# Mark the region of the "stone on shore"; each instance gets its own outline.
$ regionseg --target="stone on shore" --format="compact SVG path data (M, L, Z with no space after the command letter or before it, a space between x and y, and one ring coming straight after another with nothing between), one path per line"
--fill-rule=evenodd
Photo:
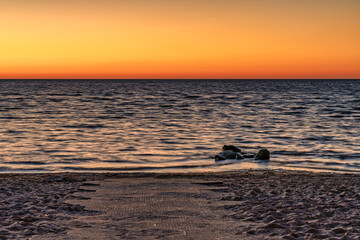
M216 155L215 158L216 161L230 159L244 159L244 158L240 152L235 152L231 150L226 150Z
M222 152L221 153L219 153L227 159L236 159L236 152L235 152L231 150L226 150Z
M224 145L222 149L223 151L230 150L234 152L240 152L241 154L241 149L233 145Z
M263 148L265 149L260 149L258 153L256 154L255 159L260 160L269 160L270 158L270 153L267 149Z
M239 152L237 152L236 155L236 159L241 160L239 159L244 159L244 156Z
M215 161L227 160L226 159L225 157L221 155L221 153L220 153L216 155L215 156Z

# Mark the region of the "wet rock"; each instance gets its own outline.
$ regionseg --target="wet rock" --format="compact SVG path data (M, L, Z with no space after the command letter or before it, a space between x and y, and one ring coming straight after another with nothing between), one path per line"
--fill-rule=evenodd
M270 158L270 152L266 149L260 149L262 150L258 150L260 151L256 154L255 159L260 160L269 160Z
M253 154L248 153L241 155L245 158L253 158L256 156Z
M236 155L236 159L241 160L239 159L244 159L243 155L239 152L237 152Z
M234 152L240 152L241 154L241 149L233 145L224 145L222 149L224 151L230 150Z
M215 161L227 160L226 159L225 157L220 154L222 153L215 155Z
M226 150L222 152L219 154L223 156L227 159L236 159L237 155L236 152L235 152L231 150Z
M216 155L215 158L216 161L230 159L244 159L244 158L240 152L235 152L231 150L226 150Z

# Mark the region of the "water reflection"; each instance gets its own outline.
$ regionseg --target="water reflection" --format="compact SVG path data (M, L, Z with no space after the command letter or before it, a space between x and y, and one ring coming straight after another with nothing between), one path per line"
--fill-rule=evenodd
M360 80L287 80L195 81L191 80L167 81L162 80L130 81L21 81L0 81L0 120L1 124L0 147L0 167L2 171L23 171L27 170L66 171L96 170L103 171L192 171L276 168L292 169L360 171L360 136L358 132L360 120ZM212 158L224 144L236 144L246 151L255 152L262 147L268 148L273 154L270 163L265 163L250 161L215 163Z

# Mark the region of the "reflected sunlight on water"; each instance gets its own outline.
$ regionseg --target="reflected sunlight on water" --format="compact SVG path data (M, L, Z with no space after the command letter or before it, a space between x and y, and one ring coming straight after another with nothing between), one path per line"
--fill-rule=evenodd
M105 171L165 171L169 172L206 171L221 171L254 168L323 171L360 171L360 81L355 80L155 80L16 80L2 80L0 84L0 119L1 123L0 150L0 171L82 171L86 170ZM234 144L249 152L255 152L261 147L267 147L272 153L271 161L266 164L250 160L238 162L231 161L215 162L213 158L224 144Z

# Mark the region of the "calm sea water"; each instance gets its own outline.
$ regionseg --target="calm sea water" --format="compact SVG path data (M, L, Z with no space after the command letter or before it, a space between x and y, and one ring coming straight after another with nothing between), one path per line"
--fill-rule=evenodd
M174 172L205 171L222 171L244 169L276 169L322 171L341 171L360 172L360 80L354 80L95 80L0 80L0 172L46 171L153 171ZM269 163L251 160L214 162L213 156L218 153L224 144L234 144L249 152L255 152L260 148L267 147L272 154Z

